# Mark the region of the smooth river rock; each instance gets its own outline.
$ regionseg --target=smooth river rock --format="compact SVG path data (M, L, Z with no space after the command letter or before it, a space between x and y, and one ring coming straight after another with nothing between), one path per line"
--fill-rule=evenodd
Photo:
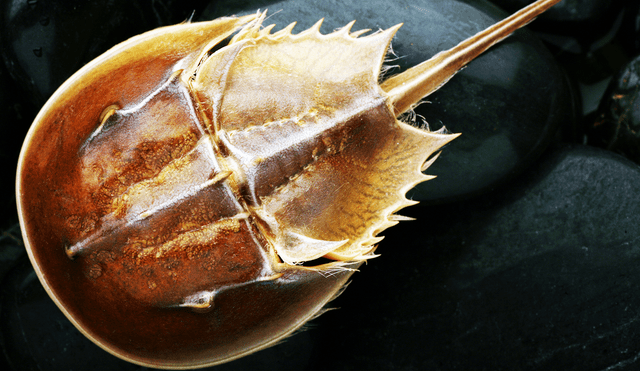
M35 105L42 106L50 95L69 77L84 65L116 44L140 33L162 26L186 21L196 10L201 10L199 2L192 0L161 0L140 2L125 0L99 1L71 0L7 0L0 3L0 36L3 46L1 53L8 70Z
M640 54L634 59L629 62L612 80L599 107L598 113L588 129L589 142L594 145L602 147L619 153L640 164Z

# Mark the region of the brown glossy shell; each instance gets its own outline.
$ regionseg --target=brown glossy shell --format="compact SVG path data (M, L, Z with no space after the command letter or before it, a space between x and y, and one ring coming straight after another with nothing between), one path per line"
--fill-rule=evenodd
M294 36L287 30L272 35L255 23L245 28L228 45L209 56L207 52L254 16L175 26L142 35L116 47L75 75L44 108L30 133L22 156L19 188L24 228L40 278L65 312L84 333L105 348L136 362L158 366L183 366L186 360L203 359L202 366L216 359L236 357L278 340L308 320L340 289L357 264L336 263L310 268L294 264L327 255L348 261L360 262L372 251L378 232L397 222L391 216L394 211L409 204L403 194L416 183L427 178L419 171L427 156L453 137L422 131L397 121L377 81L381 63L395 29L356 39L346 28L330 35L320 35L316 28Z
M424 131L396 120L396 115L412 104L400 82L378 85L380 66L397 27L366 36L350 32L351 25L326 36L319 33L320 23L296 36L290 33L292 26L274 34L260 26L265 14L222 19L209 22L183 24L151 31L122 43L81 69L56 92L39 114L26 139L20 159L17 183L18 204L25 243L39 278L57 305L86 336L108 351L131 362L156 367L193 368L224 362L272 345L312 318L335 296L361 261L371 257L380 232L402 220L393 213L412 203L403 196L414 184L430 178L422 174L428 157L456 136ZM312 261L323 256L336 261L316 266ZM227 45L218 44L240 29Z

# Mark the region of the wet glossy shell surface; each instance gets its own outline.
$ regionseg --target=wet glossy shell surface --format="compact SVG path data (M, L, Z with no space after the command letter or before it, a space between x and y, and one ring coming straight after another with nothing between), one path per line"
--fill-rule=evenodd
M372 256L378 233L399 221L392 213L412 203L403 196L409 188L428 177L420 172L427 157L455 136L426 132L397 121L385 92L378 86L379 70L396 28L366 36L350 32L350 26L326 36L315 27L293 36L289 28L274 34L260 27L259 15L174 26L152 31L120 44L79 71L58 90L39 114L24 145L19 166L18 193L21 222L30 257L43 284L57 304L82 332L109 352L136 363L160 367L198 367L230 360L277 342L315 315L340 289L360 262ZM321 265L298 265L324 256L337 261ZM240 29L228 44L218 44Z

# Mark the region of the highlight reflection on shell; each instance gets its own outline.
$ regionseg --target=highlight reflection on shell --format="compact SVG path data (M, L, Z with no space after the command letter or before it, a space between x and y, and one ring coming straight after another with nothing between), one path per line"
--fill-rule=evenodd
M29 133L20 158L17 191L21 223L29 254L41 281L59 307L84 334L111 353L136 363L158 367L199 367L229 361L276 343L317 314L338 292L359 264L372 256L380 232L404 219L394 212L413 203L405 198L406 190L430 178L422 173L435 158L432 154L456 136L426 131L398 121L396 117L445 82L463 65L558 0L545 0L516 15L512 22L475 37L409 71L378 84L380 69L391 39L400 26L364 36L365 31L351 32L352 23L329 35L319 34L320 23L296 35L290 33L294 25L272 34L271 27L261 28L265 13L236 18L221 18L210 22L182 24L151 31L120 44L83 68L65 83L42 109ZM334 262L314 264L322 256Z

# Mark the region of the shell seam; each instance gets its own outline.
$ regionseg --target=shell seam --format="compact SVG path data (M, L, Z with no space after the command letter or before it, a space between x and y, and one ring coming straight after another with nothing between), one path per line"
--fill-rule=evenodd
M313 117L317 114L314 109L310 109L305 113L299 115L268 122L257 125L248 126L246 128L227 131L226 132L229 137L230 138L239 133L246 133L257 130L264 129L274 126L281 126L288 123L293 122L298 126L303 127L308 125L311 123L301 120L307 117Z

